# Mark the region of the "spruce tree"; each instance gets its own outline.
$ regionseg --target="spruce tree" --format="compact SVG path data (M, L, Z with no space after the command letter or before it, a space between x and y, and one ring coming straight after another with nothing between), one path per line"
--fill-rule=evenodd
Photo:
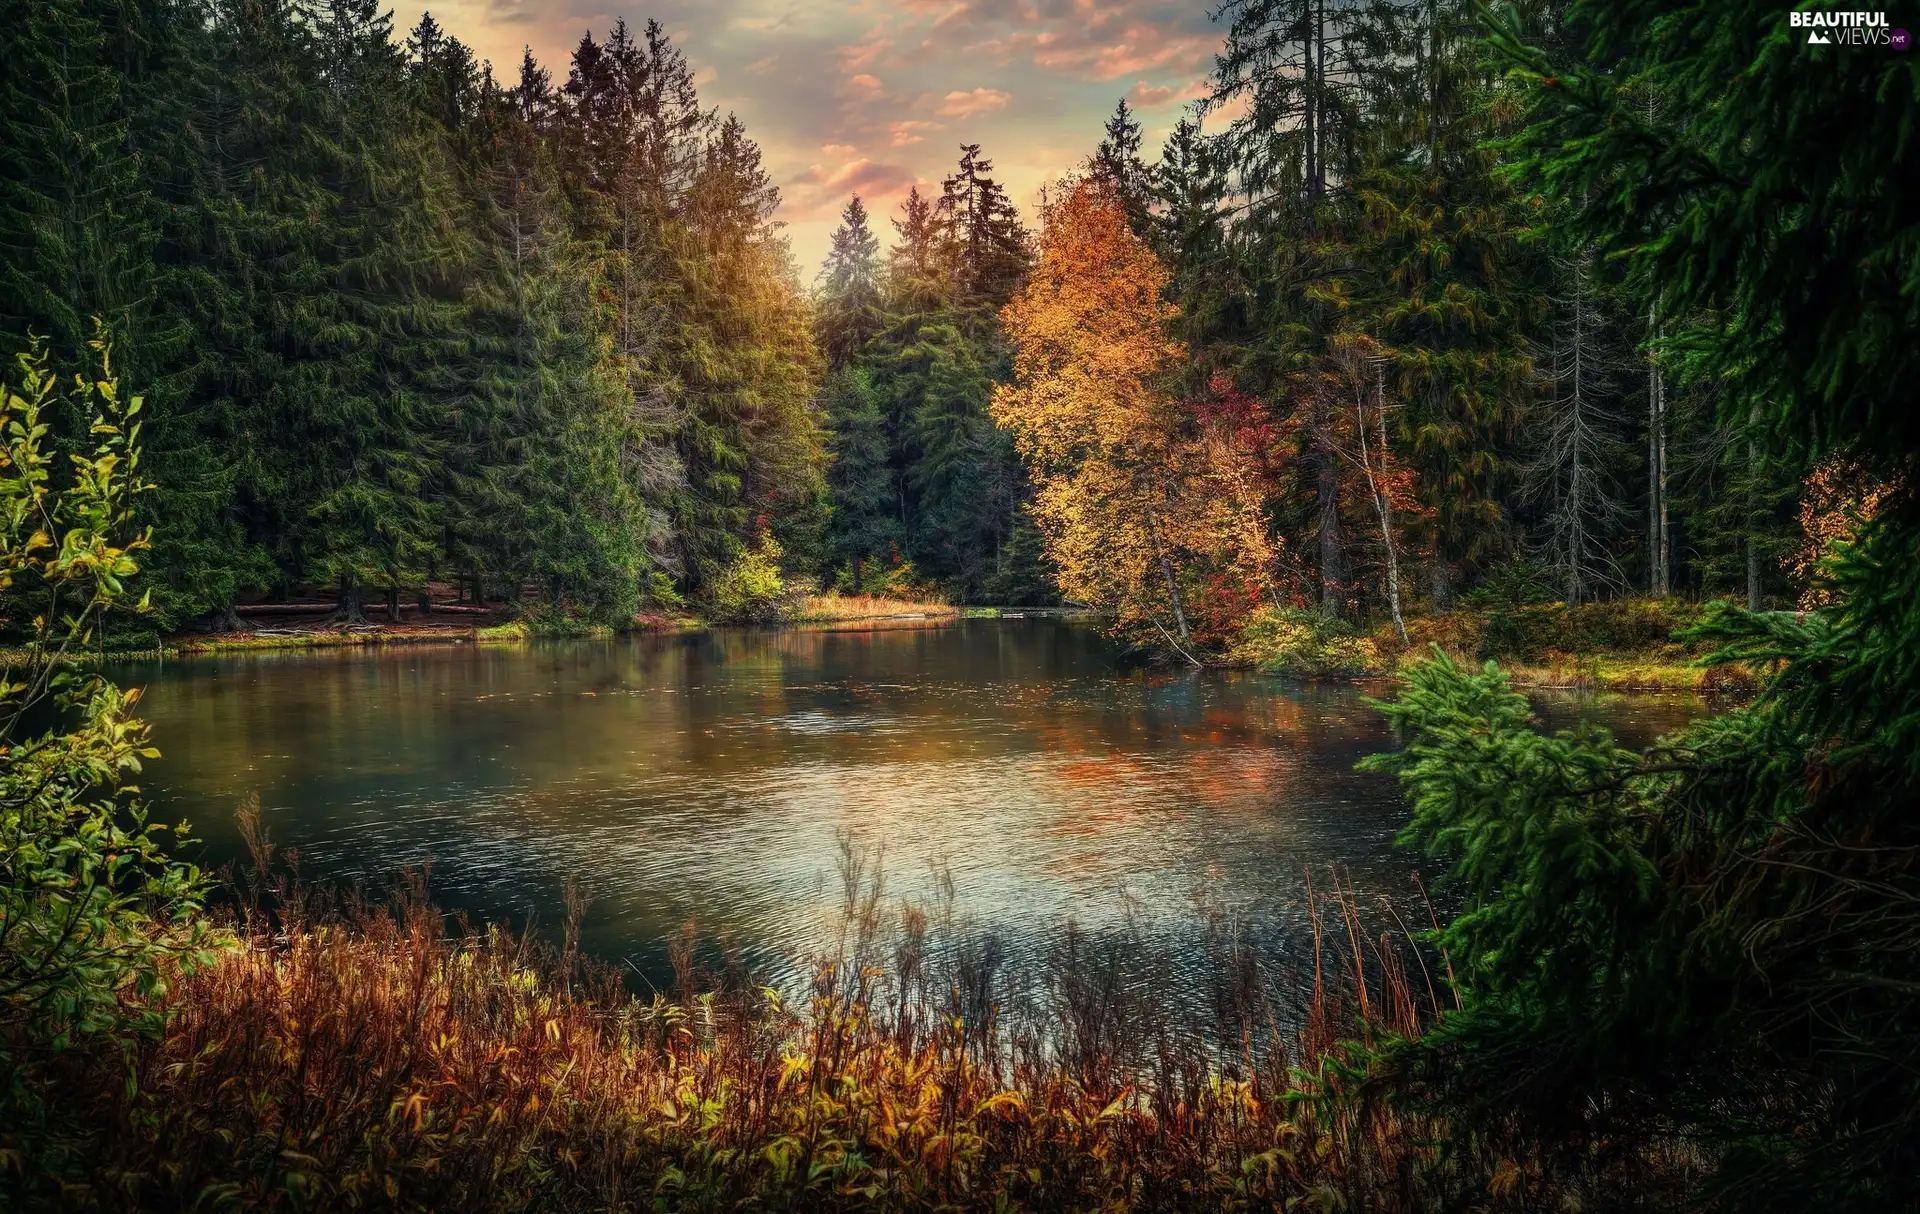
M330 202L318 287L298 301L292 337L304 356L282 404L288 429L289 494L298 510L288 538L296 566L308 580L337 586L341 616L352 623L362 619L363 587L382 589L391 616L402 591L432 576L445 521L437 480L444 467L450 366L458 339L458 291L469 247L460 230L455 178L433 124L414 104L403 58L374 0L328 0L315 17L315 38L326 91L319 134L325 141L317 176Z
M874 563L900 553L905 537L898 511L897 475L891 465L885 416L868 370L851 366L829 374L823 385L821 405L830 459L826 475L830 506L828 547L831 561L848 567L855 592L865 589Z
M1366 325L1388 350L1391 385L1404 402L1399 427L1418 471L1420 490L1430 516L1429 588L1435 609L1450 609L1458 581L1509 555L1515 536L1507 502L1513 473L1515 428L1530 392L1533 372L1525 324L1536 311L1536 273L1522 244L1521 202L1499 176L1487 141L1496 136L1494 92L1471 22L1455 7L1434 4L1410 30L1414 45L1407 53L1427 87L1405 92L1406 108L1382 117L1383 152L1363 183L1364 244L1357 261L1376 275Z
M1093 155L1091 166L1094 173L1111 183L1127 214L1129 223L1136 235L1146 237L1149 231L1149 209L1152 197L1152 185L1147 167L1139 156L1143 136L1140 124L1122 97L1104 126L1104 137Z
M1025 231L1003 187L991 177L992 163L982 155L978 144L963 145L955 173L943 181L942 195L934 209L942 230L943 250L958 305L985 313L1004 307L1021 285L1030 259ZM970 320L970 327L976 332L984 330L985 318Z
M842 211L841 224L832 237L831 249L820 273L817 314L815 324L817 339L830 371L845 368L883 324L878 237L871 231L867 210L856 193Z

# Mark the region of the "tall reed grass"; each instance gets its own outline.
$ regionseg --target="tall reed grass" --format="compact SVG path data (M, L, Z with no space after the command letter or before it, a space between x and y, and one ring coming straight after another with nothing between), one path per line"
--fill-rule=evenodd
M862 594L845 594L830 591L802 595L791 609L789 619L794 622L821 622L877 619L905 615L950 618L958 615L958 609L945 602L928 599Z
M430 907L418 876L379 902L304 886L253 831L257 867L232 909L233 944L212 967L181 976L166 993L167 1029L124 1055L76 1054L62 1062L55 1127L36 1145L0 1130L0 1174L16 1202L112 1209L197 1208L475 1210L961 1210L1426 1209L1452 1197L1455 1179L1521 1166L1492 1158L1471 1169L1439 1167L1442 1125L1372 1100L1365 1081L1368 1050L1420 1031L1448 1002L1444 958L1425 956L1390 906L1372 926L1353 887L1335 873L1320 879L1310 900L1313 946L1298 975L1274 973L1231 917L1209 918L1200 990L1169 981L1170 958L1129 932L1096 934L1063 924L1041 965L1017 973L998 944L953 917L950 880L930 907L892 900L877 862L846 845L836 939L816 957L805 992L788 995L756 984L733 948L701 944L690 925L673 941L674 990L639 999L578 950L579 897L558 942L448 919ZM1528 1185L1512 1183L1476 1204L1528 1206Z

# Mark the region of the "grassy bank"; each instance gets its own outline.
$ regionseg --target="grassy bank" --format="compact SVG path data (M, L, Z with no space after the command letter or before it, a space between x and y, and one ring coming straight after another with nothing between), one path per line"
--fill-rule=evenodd
M1687 639L1684 632L1701 620L1705 605L1677 599L1629 599L1569 607L1558 603L1500 607L1463 607L1451 612L1408 619L1405 643L1390 622L1359 628L1310 611L1265 609L1252 615L1224 651L1225 662L1306 678L1381 678L1394 676L1439 648L1461 663L1497 660L1517 686L1610 691L1750 693L1758 688L1761 673L1739 664L1708 667L1702 662L1712 645Z
M107 658L131 658L278 650L403 645L516 642L534 639L608 638L616 634L609 625L547 615L516 617L504 610L488 615L464 615L439 622L370 623L350 626L330 621L323 616L284 624L266 624L243 631L181 634L139 651L109 651ZM945 603L891 597L827 593L800 595L778 620L786 624L816 624L899 618L952 619L959 610ZM710 627L710 622L691 613L665 614L654 612L634 617L632 632L688 632Z
M57 1056L38 1079L50 1103L0 1129L0 1192L29 1203L124 1210L212 1205L298 1209L942 1209L953 1210L1428 1209L1467 1198L1480 1209L1536 1209L1549 1194L1523 1157L1497 1142L1440 1153L1441 1123L1369 1100L1364 1079L1369 1050L1419 1033L1446 1003L1440 957L1423 957L1395 924L1364 923L1356 899L1342 892L1313 903L1318 948L1297 973L1269 975L1233 928L1215 922L1201 991L1177 989L1168 958L1137 937L1114 942L1062 928L1044 964L1022 978L937 908L884 910L879 880L854 870L839 947L818 959L809 991L791 1002L755 984L730 953L700 950L689 927L675 943L676 990L641 1001L576 957L571 927L556 949L497 930L452 930L414 891L380 908L294 892L232 922L232 946L158 995L166 1027L127 1052L80 1049Z
M896 618L950 619L959 616L959 609L944 602L879 595L850 595L829 592L803 594L793 606L786 617L792 623L814 623Z

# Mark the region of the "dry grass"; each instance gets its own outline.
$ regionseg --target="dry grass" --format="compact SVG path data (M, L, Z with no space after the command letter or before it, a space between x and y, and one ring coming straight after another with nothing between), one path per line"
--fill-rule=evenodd
M573 927L552 951L499 930L451 930L414 886L383 906L321 898L283 879L255 888L235 920L237 947L171 989L166 1035L135 1049L128 1072L116 1058L75 1054L60 1066L70 1204L112 1209L231 1207L288 1209L947 1209L958 1210L1427 1209L1443 1198L1437 1124L1392 1113L1349 1088L1367 1044L1418 1033L1444 1002L1443 958L1421 958L1401 928L1370 936L1354 894L1337 879L1314 900L1312 975L1269 975L1228 920L1211 922L1204 989L1180 989L1151 945L1063 928L1036 973L1020 981L991 941L956 928L949 911L888 904L881 878L849 851L841 938L815 965L809 990L790 1002L748 980L729 951L704 967L690 929L673 943L677 990L642 1002L577 957ZM42 1157L14 1154L16 1197L30 1197ZM1517 1166L1482 1159L1483 1175Z
M943 602L870 595L846 595L828 592L805 594L794 607L789 617L794 622L824 622L877 619L904 616L923 616L929 618L953 618L959 614L958 608Z

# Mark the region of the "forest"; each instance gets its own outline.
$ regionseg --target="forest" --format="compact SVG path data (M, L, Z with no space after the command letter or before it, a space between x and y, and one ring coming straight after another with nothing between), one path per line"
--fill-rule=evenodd
M0 342L18 354L0 404L0 599L10 640L0 719L0 1195L22 1207L1030 1209L1905 1209L1920 1201L1920 999L1906 966L1920 935L1920 496L1914 493L1920 315L1920 70L1899 39L1820 45L1759 0L1224 0L1210 89L1154 153L1124 100L1024 217L979 143L889 216L849 197L824 266L796 266L779 223L780 195L743 123L701 102L692 65L657 22L584 34L564 69L525 58L508 82L430 16L403 33L369 0L0 0ZM1214 1038L1172 1040L1151 983L1124 983L1069 936L1032 1020L1016 1023L977 954L929 952L926 917L848 878L845 945L799 999L726 973L642 1000L581 958L574 921L559 946L440 917L411 886L389 906L302 885L242 808L255 874L220 895L142 807L140 698L74 655L130 636L239 629L254 604L323 595L348 625L450 594L528 618L630 629L667 614L778 621L751 603L795 586L964 604L1081 605L1154 661L1252 664L1295 675L1398 673L1378 700L1400 748L1365 759L1411 806L1400 840L1445 876L1428 924L1379 931L1337 876L1329 919L1314 914L1307 1011L1282 1024L1227 942L1209 974ZM1591 725L1549 732L1497 660L1602 647L1601 634L1738 676L1743 698L1640 750Z
M689 63L657 24L583 35L563 73L526 58L505 79L428 16L402 35L372 0L292 4L167 0L105 7L64 0L9 11L2 336L74 366L102 324L122 379L144 398L153 629L236 628L235 603L323 594L350 623L383 601L391 619L435 585L516 611L629 626L636 613L705 602L729 566L773 543L785 568L825 588L914 592L964 603L1082 602L1185 647L1224 649L1259 604L1358 622L1451 608L1463 592L1523 602L1730 594L1757 608L1804 592L1806 451L1763 441L1763 417L1729 423L1716 382L1686 372L1690 330L1659 320L1646 289L1513 175L1525 129L1524 90L1487 60L1477 12L1458 3L1227 4L1214 93L1149 157L1126 102L1024 220L979 144L961 146L951 175L883 220L851 197L823 267L794 266L776 218L780 198L742 124L700 103ZM1130 448L1089 457L1045 417L1047 396L1081 420L1111 408ZM1054 345L1040 333L1064 307L1097 332L1118 324L1141 349ZM1081 397L1110 357L1142 394L1111 403ZM1641 98L1649 131L1682 120L1648 85ZM1570 37L1550 4L1524 16L1541 39Z

